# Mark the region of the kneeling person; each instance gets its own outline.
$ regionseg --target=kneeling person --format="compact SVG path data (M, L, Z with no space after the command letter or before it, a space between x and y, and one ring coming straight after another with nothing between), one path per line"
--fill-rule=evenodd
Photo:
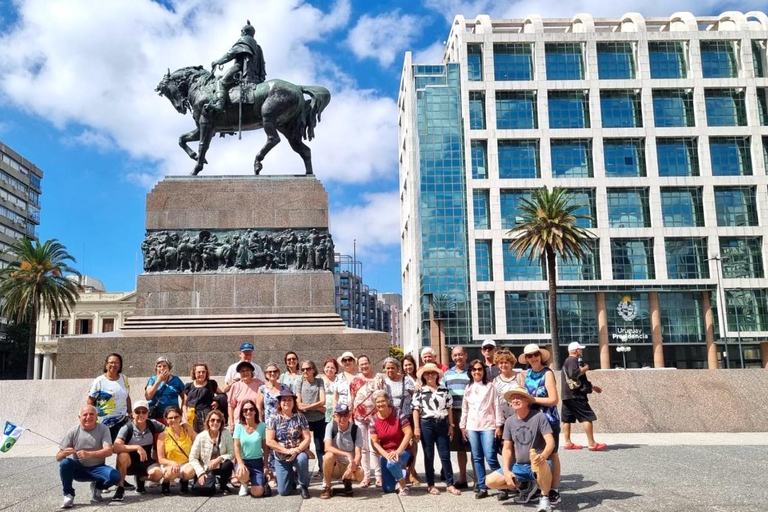
M551 512L552 508L548 496L552 482L551 462L547 460L554 450L555 442L551 427L546 417L540 412L531 410L530 406L535 400L525 388L517 387L505 392L504 399L510 402L514 412L505 422L503 434L502 468L486 477L486 485L493 489L518 489L523 482L533 482L528 488L524 489L516 500L519 504L528 502L537 489L541 489L538 511ZM531 454L535 451L536 455L531 459ZM515 459L513 463L513 452Z
M324 439L323 474L325 483L325 487L321 495L321 499L329 499L332 494L332 487L331 483L333 478L341 478L344 485L345 496L353 496L352 481L362 482L363 476L363 471L360 465L362 456L362 433L358 427L351 419L351 412L348 406L343 403L335 407L333 421L327 425Z
M113 450L117 457L116 467L121 477L119 485L112 499L114 501L123 501L124 495L125 475L134 475L136 479L136 492L141 493L145 492L145 480L159 482L162 477L162 470L153 451L155 445L154 436L164 430L165 426L156 420L148 419L149 409L147 400L138 400L133 404L134 420L126 423L120 430L113 446Z

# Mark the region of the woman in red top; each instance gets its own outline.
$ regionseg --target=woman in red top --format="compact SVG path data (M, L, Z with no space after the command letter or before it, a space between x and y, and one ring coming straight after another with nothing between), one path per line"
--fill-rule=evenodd
M368 433L371 425L371 418L375 410L373 399L374 392L385 388L386 382L382 375L374 373L368 356L362 354L358 359L359 372L350 383L349 394L353 407L355 423L363 434L362 459L362 465L364 476L360 487L368 487L374 472L377 486L381 486L381 469L378 458L372 449Z
M370 431L370 437L373 448L380 456L380 466L384 468L383 475L382 490L386 493L397 492L402 496L409 496L409 491L406 485L403 471L407 466L410 454L408 448L413 434L409 419L398 409L392 408L390 395L384 390L378 390L373 395L376 411L373 416Z

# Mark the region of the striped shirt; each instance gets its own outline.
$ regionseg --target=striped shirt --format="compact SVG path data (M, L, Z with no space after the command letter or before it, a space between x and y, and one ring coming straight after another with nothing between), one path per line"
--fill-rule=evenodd
M449 389L453 399L453 408L461 410L465 390L470 381L470 378L467 365L464 370L457 370L455 366L445 372L441 385Z

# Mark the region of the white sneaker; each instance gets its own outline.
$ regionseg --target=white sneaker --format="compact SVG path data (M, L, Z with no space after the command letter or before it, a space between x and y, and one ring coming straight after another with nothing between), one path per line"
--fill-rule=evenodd
M542 496L539 501L537 512L552 512L552 506L551 506L549 498L546 496Z
M240 497L245 497L249 495L249 492L248 485L244 483L241 483L239 493L238 493Z
M91 502L93 503L97 503L102 501L103 500L102 495L102 490L98 489L96 486L96 482L92 482L90 487L91 487L92 496L91 498Z
M63 501L60 508L63 509L68 509L73 507L74 503L74 496L69 494L65 494L64 497Z

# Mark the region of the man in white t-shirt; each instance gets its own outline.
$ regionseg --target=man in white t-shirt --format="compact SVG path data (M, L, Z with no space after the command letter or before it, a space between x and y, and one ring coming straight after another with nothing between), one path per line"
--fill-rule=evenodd
M228 369L225 376L225 386L223 389L225 393L228 392L232 385L236 382L240 380L240 376L237 370L237 365L244 361L251 363L254 369L254 373L253 377L264 382L266 381L264 373L261 367L256 363L252 362L254 346L251 342L243 342L240 347L239 352L239 361L231 365Z

